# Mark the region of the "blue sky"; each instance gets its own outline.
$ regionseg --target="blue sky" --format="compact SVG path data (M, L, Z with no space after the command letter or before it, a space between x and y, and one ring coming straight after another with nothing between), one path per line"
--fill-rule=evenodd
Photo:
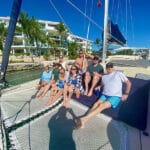
M146 0L145 1L137 0L110 0L109 7L109 16L113 21L113 22L118 24L120 29L122 33L125 37L127 41L127 46L138 47L143 47L150 48L150 21L149 17L150 11L149 7L150 5L150 1ZM30 17L33 16L37 19L47 20L52 21L62 21L52 6L50 1L52 1L54 5L61 15L63 19L73 33L82 37L87 37L87 31L89 20L83 15L73 7L65 0L22 0L21 11L25 11ZM89 35L88 39L95 41L96 37L101 39L102 30L99 28L103 28L104 8L104 0L101 0L103 4L102 7L97 7L97 0L70 0L73 4L79 8L82 12L86 12L87 16L91 18L98 26L98 27L91 22L90 26ZM0 16L9 16L11 9L13 0L1 0L0 11ZM87 6L86 4L87 1ZM93 6L92 4L93 1ZM91 12L92 9L92 14Z

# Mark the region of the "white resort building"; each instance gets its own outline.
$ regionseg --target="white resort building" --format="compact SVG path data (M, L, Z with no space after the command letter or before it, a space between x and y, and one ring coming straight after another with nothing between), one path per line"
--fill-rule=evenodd
M26 43L25 36L23 33L15 32L14 39L13 43L11 47L11 54L18 53L29 53L27 52L32 49L33 53L36 48L36 43L30 44L30 45ZM81 37L73 34L70 31L67 35L67 39L66 42L76 42L77 44L81 45L82 49L88 49L90 52L92 49L92 44L93 42L84 38ZM59 24L59 22L48 21L42 20L38 20L39 24L40 22L41 27L45 32L46 33L52 33L52 39L58 42L60 42L60 37L53 34L56 32L55 26ZM0 17L0 23L5 23L5 27L7 28L9 24L10 17ZM45 44L39 43L39 45L38 45L41 51L43 52L48 49L48 44ZM64 45L66 46L61 46L60 49L65 49L63 50L67 51L67 43ZM17 25L18 26L19 26L18 22Z

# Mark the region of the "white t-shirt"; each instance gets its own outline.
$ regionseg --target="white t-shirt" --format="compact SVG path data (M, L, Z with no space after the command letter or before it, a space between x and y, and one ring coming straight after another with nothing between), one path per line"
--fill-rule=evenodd
M102 93L109 96L116 96L121 97L122 95L122 83L127 81L129 79L121 72L117 71L113 71L111 74L107 74L102 76L102 84L104 87L103 86L103 91Z

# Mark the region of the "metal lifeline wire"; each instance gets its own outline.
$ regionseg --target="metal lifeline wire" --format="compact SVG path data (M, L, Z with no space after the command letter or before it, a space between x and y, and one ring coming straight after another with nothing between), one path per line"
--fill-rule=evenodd
M15 129L10 129L13 128L16 126L18 128L17 126L23 122L24 122L24 119L26 120L26 123L23 124L23 126L28 124L29 126L29 131L30 129L30 123L31 121L39 118L45 114L47 114L47 112L51 112L53 110L58 106L61 104L62 100L58 100L54 105L47 108L45 108L42 110L41 110L35 114L31 114L30 111L31 113L30 108L31 110L30 105L31 101L35 98L36 94L35 92L34 95L31 96L29 100L23 101L20 102L24 102L24 103L17 112L13 115L8 117L3 120L4 123L5 121L6 127L7 125L6 129L8 133L8 136L11 136L10 140L14 141L13 142L18 144L19 143L13 132L13 130L17 130ZM18 116L27 104L29 105L29 116L26 118L22 119L22 120L18 122L18 120L16 123L16 120ZM20 90L6 94L3 94L3 97L10 97L11 95L15 95L17 92L17 94L20 93L24 93L28 91L30 91L36 87L30 87L32 88L28 88ZM11 146L11 148L16 148L16 146L18 147L18 145L16 145L12 146L14 145L10 142ZM10 121L13 123L9 123L9 119L13 118L12 119L14 120ZM3 103L6 102L8 101L3 101ZM29 138L29 143L30 143L30 139ZM30 144L28 145L31 146Z

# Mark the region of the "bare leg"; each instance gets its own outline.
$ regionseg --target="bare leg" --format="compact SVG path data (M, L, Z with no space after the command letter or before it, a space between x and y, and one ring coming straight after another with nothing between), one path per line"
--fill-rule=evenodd
M77 122L77 125L80 121L80 127L78 128L84 128L85 124L88 120L94 116L95 116L105 109L108 108L112 107L111 106L110 102L108 101L106 101L104 102L99 105L97 106L99 107L97 107L91 111L89 111L89 113L85 116L80 118Z
M52 88L51 91L50 97L49 98L45 105L46 105L46 106L51 104L52 103L52 99L53 99L56 93L56 89L54 88Z
M93 76L92 85L88 94L88 96L92 96L93 91L100 78L97 76L95 75Z
M67 102L67 98L68 90L69 87L66 83L64 86L64 94L63 98L64 96L63 101L63 106L65 106Z
M45 87L41 87L39 91L40 92L38 92L36 97L39 98L40 98L43 92Z
M70 104L71 98L71 97L73 94L73 85L69 86L68 90L69 94L67 99L65 107L68 108Z
M80 99L80 89L78 87L75 92L77 100L79 97Z
M68 95L67 101L65 107L68 108L70 104L71 100L71 96L73 95L73 92L69 92L69 97Z
M52 82L51 82L47 84L42 92L42 93L40 97L40 98L44 97L47 92L52 85Z
M88 72L86 72L85 77L85 90L84 95L87 95L88 93L88 92L89 88L88 90L89 83L91 79L90 73Z
M63 93L63 90L57 90L59 91L52 96L50 98L46 103L45 105L47 106L54 103Z
M37 84L36 89L37 90L39 91L41 88L41 84Z
M89 114L90 113L99 107L99 105L100 105L105 101L101 101L100 99L98 100L93 104L92 108L90 108L90 110L86 113Z
M63 93L63 89L62 89L58 91L55 95L52 101L53 102L54 102L59 98L61 97Z

